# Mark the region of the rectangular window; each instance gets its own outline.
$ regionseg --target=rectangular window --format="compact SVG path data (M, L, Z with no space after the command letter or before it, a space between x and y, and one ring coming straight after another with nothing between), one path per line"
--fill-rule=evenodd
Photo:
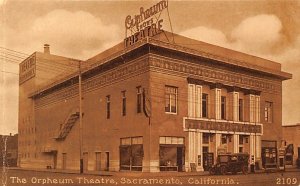
M137 113L141 113L142 111L142 89L140 85L138 88L137 86Z
M107 114L106 115L108 120L110 117L110 95L109 95L107 96L106 97L106 112Z
M202 139L202 143L205 144L209 144L209 138L210 134L206 133L203 133Z
M244 141L244 136L240 135L239 136L239 144L242 145L243 145Z
M208 116L208 94L204 94L203 92L202 97L202 116L203 118L207 118Z
M182 137L174 137L164 136L159 138L159 143L162 144L182 144L183 146L184 142L184 138Z
M167 86L165 88L165 112L168 113L177 113L177 103L178 89L177 87Z
M270 123L274 122L272 121L273 119L273 103L271 102L266 101L265 104L265 116L264 114L265 120L266 122Z
M225 120L226 118L226 97L225 96L221 96L221 119Z
M122 91L122 116L125 116L126 114L126 91Z
M243 99L239 99L239 121L243 121Z
M222 134L221 139L221 143L223 144L227 144L227 135Z

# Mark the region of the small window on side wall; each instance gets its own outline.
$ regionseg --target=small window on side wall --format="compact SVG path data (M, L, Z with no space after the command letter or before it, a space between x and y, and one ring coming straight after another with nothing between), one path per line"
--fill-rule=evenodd
M270 123L274 122L273 121L273 103L268 101L266 101L265 104L265 111L264 109L265 113L264 115L265 121L265 122Z
M176 115L178 108L178 89L177 87L169 86L165 86L165 112L168 113L175 113Z
M110 95L107 95L106 98L106 118L109 119L110 119Z

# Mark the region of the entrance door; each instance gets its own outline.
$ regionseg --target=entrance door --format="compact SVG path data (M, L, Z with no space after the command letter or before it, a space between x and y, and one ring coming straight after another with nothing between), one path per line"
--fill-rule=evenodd
M56 150L53 154L53 169L56 169L57 167L57 152Z
M86 171L88 170L88 154L89 153L85 152L83 154L83 170Z
M214 155L213 153L205 152L203 154L203 165L204 171L208 171L211 166L213 165L214 159Z
M96 171L100 171L101 169L101 152L96 152L96 165L95 169Z
M178 171L183 171L184 163L184 147L177 147L177 161Z
M106 171L110 170L109 169L109 152L105 152L104 163L105 166L104 169Z
M68 155L66 153L62 153L62 169L66 169L66 157L67 159L66 155Z

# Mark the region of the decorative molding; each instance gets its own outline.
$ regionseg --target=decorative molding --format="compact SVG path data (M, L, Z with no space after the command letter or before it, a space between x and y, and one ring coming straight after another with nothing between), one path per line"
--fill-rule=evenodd
M181 73L188 77L198 79L202 79L199 81L205 81L213 83L218 83L231 86L235 86L243 88L250 89L248 90L254 89L259 91L263 90L268 91L273 93L277 93L281 91L281 87L279 83L275 84L270 82L265 79L243 74L242 73L226 71L221 71L217 69L212 69L202 65L196 65L189 63L185 61L180 61L172 59L160 58L153 56L149 58L150 68L161 69L175 72L176 74Z
M154 45L161 46L166 47L164 48L172 49L176 51L179 51L190 54L217 61L233 65L240 67L246 68L271 74L284 79L288 79L291 78L291 74L284 72L263 67L244 61L239 60L230 58L227 56L221 56L213 54L197 49L197 50L174 44L154 39L155 38L149 38L149 43ZM262 59L261 60L268 61L270 60ZM247 56L249 55L247 54L243 54ZM255 57L258 58L260 57Z
M95 90L100 88L117 82L124 79L129 78L142 73L149 69L148 57L144 56L143 58L140 58L129 63L103 73L97 75L93 77L83 80L83 93ZM59 102L78 96L78 83L73 84L73 85L65 87L64 88L51 93L44 96L42 94L37 98L35 100L35 107L36 109L47 105Z

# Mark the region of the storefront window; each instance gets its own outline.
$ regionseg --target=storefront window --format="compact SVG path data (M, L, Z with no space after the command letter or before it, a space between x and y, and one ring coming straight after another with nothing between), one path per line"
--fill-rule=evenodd
M184 138L180 137L170 137L164 136L166 137L160 137L159 157L160 169L162 171L182 171L184 166Z
M121 138L120 141L120 170L143 171L142 170L142 163L144 154L143 147L143 138L141 137L129 137L127 138Z

